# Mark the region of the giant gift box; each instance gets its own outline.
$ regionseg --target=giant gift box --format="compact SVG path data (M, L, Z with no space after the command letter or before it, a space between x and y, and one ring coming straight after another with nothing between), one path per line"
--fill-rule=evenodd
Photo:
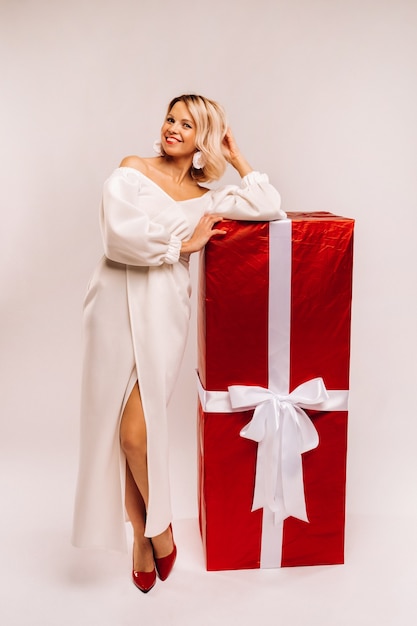
M326 213L289 213L289 219L275 222L224 222L227 235L213 237L203 252L200 275L198 328L199 344L198 366L200 403L199 413L199 519L208 570L217 570L344 563L344 549L346 461L353 239L353 220Z

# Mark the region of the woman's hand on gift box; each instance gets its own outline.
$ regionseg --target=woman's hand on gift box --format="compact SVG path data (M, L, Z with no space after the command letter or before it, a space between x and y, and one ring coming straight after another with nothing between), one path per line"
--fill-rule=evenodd
M214 214L206 214L201 217L191 237L188 241L183 241L181 247L181 253L192 253L201 250L213 235L224 235L227 231L223 229L214 228L215 224L219 222L223 219L221 215L212 213Z

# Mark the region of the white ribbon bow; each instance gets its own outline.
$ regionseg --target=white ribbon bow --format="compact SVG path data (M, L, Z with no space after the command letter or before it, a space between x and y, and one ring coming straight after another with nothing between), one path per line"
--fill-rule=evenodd
M302 407L314 409L330 398L322 378L315 378L300 385L288 395L282 395L261 387L237 385L229 387L230 400L234 410L255 409L252 419L240 432L240 436L258 442L256 475L252 511L267 506L274 514L275 525L290 516L308 521L305 502L301 454L318 446L319 440L317 431Z

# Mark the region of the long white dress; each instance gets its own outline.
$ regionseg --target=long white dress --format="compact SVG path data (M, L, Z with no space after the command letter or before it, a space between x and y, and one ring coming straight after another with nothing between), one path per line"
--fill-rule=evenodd
M265 174L252 172L242 179L242 187L230 185L189 200L175 201L148 177L133 168L122 167L116 169L104 184L100 218L105 255L97 267L89 284L84 305L84 354L81 405L81 427L80 456L72 539L74 546L126 551L125 473L126 461L120 446L119 427L123 409L136 380L139 384L147 429L148 455L149 499L145 535L151 537L164 531L172 520L168 469L168 444L167 405L174 386L184 352L190 316L190 283L187 256L180 255L181 240L189 239L203 213L216 212L229 219L272 220L287 217L280 207L280 196Z

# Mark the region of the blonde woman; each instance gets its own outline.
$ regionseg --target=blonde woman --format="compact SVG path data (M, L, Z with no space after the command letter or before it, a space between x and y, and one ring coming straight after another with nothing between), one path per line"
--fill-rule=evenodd
M132 524L134 537L132 578L136 586L145 593L154 586L157 576L164 581L171 571L177 556L173 536L168 467L167 414L166 407L173 389L184 351L190 316L190 284L188 264L190 254L200 250L213 235L226 235L219 224L222 219L273 220L285 217L278 192L269 184L267 176L254 171L240 152L226 123L224 111L216 102L199 95L184 95L171 100L160 134L159 155L152 158L126 157L104 184L100 215L104 254L89 284L84 306L85 340L81 410L81 446L72 543L78 547L126 550L125 519ZM201 183L220 179L228 161L242 177L241 186L229 185L213 191Z

